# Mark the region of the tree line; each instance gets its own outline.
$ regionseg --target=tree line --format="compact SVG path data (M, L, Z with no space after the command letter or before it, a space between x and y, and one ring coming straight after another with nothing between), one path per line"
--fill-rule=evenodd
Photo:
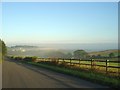
M70 53L70 52L66 54L64 53L59 51L51 52L46 55L46 57L55 58L59 58L72 59L94 59L107 58L112 58L116 57L114 53L112 53L112 52L107 55L109 56L103 56L99 54L97 55L89 55L89 53L84 50L76 50L72 53Z
M112 58L116 57L114 53L112 52L107 55L109 56L102 56L101 54L95 55L91 55L91 56L84 50L77 50L73 52L73 57L76 59L94 59L107 58Z

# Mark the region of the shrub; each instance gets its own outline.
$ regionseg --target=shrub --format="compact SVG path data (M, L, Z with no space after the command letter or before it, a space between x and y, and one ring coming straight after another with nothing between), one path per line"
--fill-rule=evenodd
M24 58L20 57L13 57L14 60L22 60Z
M26 57L22 59L25 61L32 61L32 57Z
M35 57L26 57L23 59L24 61L35 62L37 58L38 57L33 56Z
M33 62L36 62L37 57L35 56L33 56L32 59Z
M69 67L65 61L61 62L58 66L63 67Z

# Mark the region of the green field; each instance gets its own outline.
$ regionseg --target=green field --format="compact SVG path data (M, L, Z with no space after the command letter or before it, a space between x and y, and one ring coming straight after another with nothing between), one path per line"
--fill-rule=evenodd
M61 59L57 60L59 59L54 60L50 59L52 60L47 59L43 59L39 60L39 58L37 62L45 61L46 62L54 62L54 61L58 63L58 64L62 64L62 63L67 66L79 68L90 70L91 68L95 71L104 73L108 72L108 73L116 76L117 75L118 77L119 73L118 74L119 68L115 68L120 66L119 65L118 62L108 62L110 61L117 61L119 59L117 58L110 58L112 59L108 59L110 60L108 61L107 62L107 71L106 68L106 59L93 59L92 66L91 64L91 60L87 61L89 60L79 60L81 61L77 60L73 60L69 61L71 60L65 60ZM105 62L100 62L100 61L104 61ZM86 65L87 64L89 65ZM102 66L99 66L100 65Z
M83 60L85 61L81 60L80 62L77 60L71 60L71 63L75 64L74 63L78 64L76 63L80 64L78 63L82 64L80 63L85 64L91 64L91 61L87 61ZM109 60L107 63L108 66L119 66L119 64L114 62L109 62L110 61L119 60L116 58L114 59L109 59ZM106 62L99 62L96 60L100 60L98 61L102 60L106 61L106 59L94 59L94 64L97 65L106 65ZM70 63L70 60L64 60L65 61L63 62ZM62 62L63 60L62 60L62 59L58 61Z
M109 60L107 63L108 66L119 66L119 64L114 62L109 62L109 61L118 61L118 58L111 58L111 59L107 59L107 60ZM94 62L96 65L106 65L106 59L93 59L94 60ZM84 64L91 64L91 61L87 61L87 60L85 61L85 60L80 60L80 63L84 63ZM59 62L63 62L63 61L67 63L70 63L70 60L69 59L68 60L67 59L66 60L59 59ZM79 64L79 60L71 60L71 63L76 63L77 64L78 63ZM51 61L46 59L45 61ZM104 61L104 62L99 62L99 61ZM40 61L44 61L44 60L40 60ZM39 60L38 60L39 61Z

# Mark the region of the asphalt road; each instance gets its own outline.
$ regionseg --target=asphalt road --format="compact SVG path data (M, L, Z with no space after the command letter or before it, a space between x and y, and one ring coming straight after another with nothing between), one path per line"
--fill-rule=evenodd
M24 64L22 64L18 62L14 62L10 60L7 60L7 59L3 62L2 67L2 88L105 88L107 87L103 86L93 83L87 81L74 77L55 72L45 69L41 68L37 68L37 67Z

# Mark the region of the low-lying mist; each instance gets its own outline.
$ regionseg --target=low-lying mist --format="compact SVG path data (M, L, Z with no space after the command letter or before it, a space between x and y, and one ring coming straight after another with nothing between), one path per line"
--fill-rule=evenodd
M81 49L86 51L87 52L100 51L114 49L118 49L117 47L119 46L116 44L112 44L108 43L110 44L43 44L31 46L29 45L17 45L9 47L8 48L8 55L24 56L32 56L45 57L43 58L48 57L66 57L66 55L71 54L73 54L74 51L77 50Z

